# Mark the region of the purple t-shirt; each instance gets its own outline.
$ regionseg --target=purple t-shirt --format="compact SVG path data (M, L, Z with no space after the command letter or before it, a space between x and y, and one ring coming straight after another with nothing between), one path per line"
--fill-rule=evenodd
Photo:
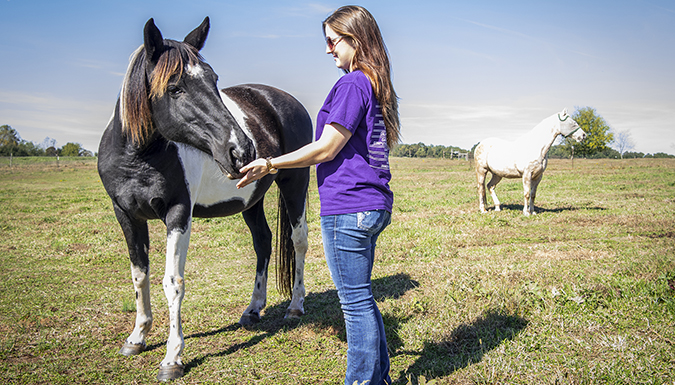
M331 90L317 116L316 140L320 138L326 124L336 123L345 127L352 135L343 148L332 161L318 164L316 169L321 205L321 216L334 215L381 209L391 212L393 203L393 193L388 186L391 176L388 159L389 151L386 140L386 131L380 106L375 96L368 77L359 70L343 75Z

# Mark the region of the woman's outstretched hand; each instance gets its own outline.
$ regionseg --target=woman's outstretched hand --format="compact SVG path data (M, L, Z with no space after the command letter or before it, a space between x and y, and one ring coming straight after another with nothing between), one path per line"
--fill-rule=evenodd
M248 164L240 169L240 173L245 174L243 178L236 184L237 189L242 188L251 183L255 181L260 179L269 173L266 160L260 158Z

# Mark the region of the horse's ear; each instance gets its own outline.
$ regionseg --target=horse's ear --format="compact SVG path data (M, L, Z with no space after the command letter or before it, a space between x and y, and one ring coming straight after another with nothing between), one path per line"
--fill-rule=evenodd
M198 50L198 51L202 49L205 43L209 31L210 25L210 21L208 15L203 21L200 26L195 29L191 32L185 37L184 42L192 46Z
M156 26L153 19L151 17L146 24L144 30L144 47L146 52L146 56L151 62L156 63L164 50L164 46L163 39L162 35L160 31Z
M565 107L562 112L562 114L563 116L568 114L567 109L566 107Z

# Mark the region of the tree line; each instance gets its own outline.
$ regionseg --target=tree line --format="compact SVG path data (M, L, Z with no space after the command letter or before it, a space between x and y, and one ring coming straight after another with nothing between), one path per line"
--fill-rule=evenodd
M586 139L580 144L571 138L564 138L550 148L548 155L551 158L675 158L674 155L663 153L647 154L632 151L635 145L628 131L614 133L604 119L591 107L583 107L576 110L571 116L581 127L587 135ZM9 125L1 125L0 130L0 156L97 156L90 151L85 149L78 143L70 142L60 148L56 148L54 139L46 138L41 145L21 139L19 133ZM476 144L468 151L455 146L429 145L420 142L416 144L398 144L391 150L390 155L396 157L437 158L464 158L465 153L472 157Z
M400 144L396 146L391 150L390 155L396 157L407 157L430 158L445 158L450 159L459 157L462 154L468 153L468 151L455 146L431 145L427 145L421 142L416 144Z
M86 157L96 156L90 151L85 149L78 143L70 142L59 148L56 147L56 140L50 138L46 138L41 145L28 141L22 139L18 132L9 125L2 125L0 128L0 156L14 156L18 157L29 156L53 156L76 157L81 156Z

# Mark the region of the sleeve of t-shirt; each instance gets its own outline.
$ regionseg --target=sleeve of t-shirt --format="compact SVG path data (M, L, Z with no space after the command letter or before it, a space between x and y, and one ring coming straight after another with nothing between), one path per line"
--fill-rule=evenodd
M331 110L326 120L326 124L335 123L343 126L353 134L364 116L366 111L363 92L353 83L346 83L337 86L331 105Z

